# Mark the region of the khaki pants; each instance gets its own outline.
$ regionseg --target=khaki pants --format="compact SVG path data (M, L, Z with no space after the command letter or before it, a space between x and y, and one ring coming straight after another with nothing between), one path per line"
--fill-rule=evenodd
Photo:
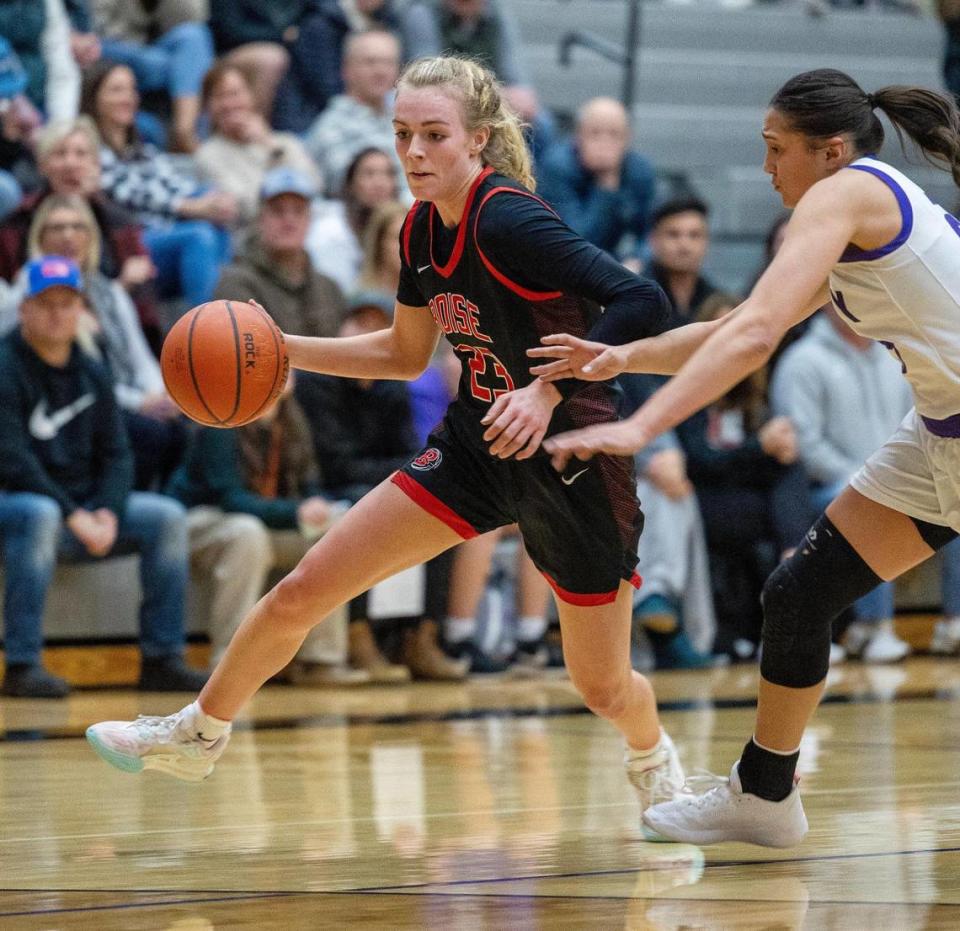
M212 649L211 660L214 665L219 661L237 628L262 595L272 569L291 570L312 545L296 531L270 531L259 518L246 514L225 513L214 507L195 507L188 512L188 524L191 567L208 594L209 613L208 632ZM347 661L347 614L345 608L339 608L312 629L296 657L308 662L342 665Z

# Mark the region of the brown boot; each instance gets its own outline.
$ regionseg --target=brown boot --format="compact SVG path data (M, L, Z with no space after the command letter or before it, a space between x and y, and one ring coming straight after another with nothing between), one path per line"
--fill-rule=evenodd
M465 659L455 660L445 655L439 647L437 625L434 620L423 620L416 627L405 632L401 656L414 678L441 681L461 681L466 678L469 670L469 660Z
M411 678L410 670L404 666L392 664L380 652L368 622L364 620L350 621L348 632L348 661L352 668L367 671L373 683L394 684L408 682Z
M347 687L367 684L371 682L371 676L366 670L356 669L349 666L330 663L311 662L295 659L276 676L277 680L292 685L311 687Z

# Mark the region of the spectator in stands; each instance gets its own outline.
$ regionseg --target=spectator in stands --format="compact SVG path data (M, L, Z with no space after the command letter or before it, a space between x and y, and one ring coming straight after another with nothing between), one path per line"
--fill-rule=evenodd
M94 30L88 0L63 0L70 23L70 46L73 57L79 67L83 69L101 57L102 49L99 37Z
M143 92L165 91L171 100L172 150L192 153L198 146L197 123L200 113L200 88L203 77L213 62L213 43L206 21L208 13L206 0L91 0L94 28L101 38L102 57L124 64L133 71L138 86Z
M209 117L211 134L194 155L199 174L216 188L231 193L237 201L240 221L246 223L256 215L259 207L259 192L265 175L270 169L283 166L294 169L308 177L315 192L321 192L323 185L319 171L300 140L295 135L273 131L264 116L256 109L251 79L245 70L225 60L214 65L204 78L202 96L205 109Z
M303 21L318 4L316 0L283 0L279 2L263 2L259 0L210 0L210 23L218 55L246 69L255 79L254 89L258 107L263 115L269 119L272 112L278 87L290 64L289 46L296 42Z
M10 282L27 261L28 232L34 211L49 194L78 195L86 199L98 224L101 242L100 270L108 279L117 279L134 298L141 325L154 348L159 346L160 332L153 290L150 283L156 272L142 239L142 229L136 218L102 191L99 160L99 138L93 122L85 115L69 122L49 124L40 134L36 147L36 154L44 184L40 190L26 197L18 209L0 225L0 277Z
M236 200L230 193L206 189L179 168L178 162L141 139L135 125L139 99L133 72L127 66L102 60L89 67L84 77L82 108L97 124L101 137L100 155L103 187L117 203L135 212L146 227L144 238L157 269L159 287L166 296L182 296L191 307L209 300L221 266L229 256L230 244L227 228L238 216Z
M407 387L403 382L350 379L311 374L299 374L295 391L309 422L327 496L354 502L387 478L421 447L414 433ZM406 631L401 656L404 666L390 665L380 651L369 624L367 595L362 595L350 602L349 654L351 666L367 670L375 681L393 682L406 681L411 675L431 679L462 679L466 673L466 665L448 659L438 647L435 617L425 618L415 629ZM395 299L376 294L357 294L351 300L348 313L339 330L342 338L372 332L391 325ZM426 599L431 609L436 606L429 590Z
M507 87L529 86L529 79L523 64L524 54L517 24L507 5L499 0L441 0L434 2L415 0L407 6L402 17L402 29L407 59L453 53L466 55L481 61L495 72L500 81Z
M107 371L74 346L83 305L78 267L64 257L48 257L29 263L27 295L21 306L21 326L0 342L0 489L0 508L5 568L4 612L6 669L2 690L7 695L55 698L68 693L68 683L49 674L41 664L43 606L58 557L76 560L97 559L115 553L138 551L143 598L140 614L142 664L139 685L144 690L189 691L202 687L206 677L183 664L187 553L186 518L183 508L170 498L131 490L132 464L126 436Z
M343 46L349 34L377 29L397 32L400 24L392 0L319 0L300 22L296 35L289 47L290 66L282 82L274 104L273 123L279 128L298 133L305 132L334 96L344 92L342 72Z
M188 458L172 479L167 491L188 507L192 561L211 570L219 580L218 597L214 598L209 626L213 664L219 661L239 623L263 593L268 573L276 564L270 530L299 531L299 542L288 555L288 564L275 566L289 570L346 509L345 503L330 500L320 494L319 473L307 422L292 393L292 375L281 400L257 421L235 429L202 428L197 433ZM283 677L298 684L354 685L370 681L367 672L346 668L346 620L343 616L330 618L312 632ZM223 565L224 547L233 548L228 566Z
M307 147L319 165L331 190L339 190L343 184L347 168L359 152L370 147L377 147L389 154L399 169L399 162L395 153L391 106L392 90L398 78L400 59L399 41L392 33L381 30L372 30L349 36L344 46L343 69L345 92L334 97L310 128L306 138Z
M759 597L763 582L782 557L802 539L810 523L806 475L798 461L797 435L789 418L769 415L766 398L766 372L760 371L745 379L723 398L675 428L686 455L687 474L695 487L706 532L714 577L726 580L719 585L720 643L726 651L732 644L735 655L743 655L738 639L755 645L759 640ZM703 303L698 319L713 320L730 311L737 303L735 299L718 293Z
M89 314L84 319L89 325L81 330L86 335L81 347L97 358L105 359L114 381L115 393L130 438L135 467L134 488L148 491L163 484L179 463L185 450L187 436L184 422L165 388L160 368L146 341L131 299L119 282L109 279L99 271L100 236L95 220L86 200L78 195L50 195L37 209L29 233L28 250L32 259L51 254L64 256L77 263L83 277L83 293ZM13 290L17 306L28 286L25 270L18 278Z
M943 64L943 73L945 86L960 103L960 0L937 0L936 8L945 28L945 46Z
M662 435L637 455L638 496L643 503L645 522L639 545L637 570L643 578L643 586L634 598L633 642L636 653L642 628L652 648L656 668L698 668L710 665L713 661L709 655L716 633L709 564L703 526L697 499L687 473L684 452L674 431ZM633 413L661 384L662 379L643 375L626 375L619 378L624 397L621 417Z
M546 666L550 657L545 640L548 625L547 611L550 593L548 583L529 557L522 540L518 541L514 569L516 601L516 640L513 654L487 653L477 640L478 613L489 578L497 543L517 528L513 525L469 539L457 545L453 552L444 634L446 652L457 660L468 662L470 672L478 674L499 673L511 668L519 672L533 672Z
M555 137L554 121L550 113L540 106L524 64L525 55L517 24L509 4L501 0L415 0L404 8L400 18L406 60L454 52L481 60L494 71L504 85L504 94L509 104L527 125L526 132L535 163L539 164Z
M397 292L401 267L400 246L400 234L409 209L406 205L396 201L390 201L375 208L365 232L363 245L364 249L363 261L357 283L358 288L365 291L376 291L392 298Z
M772 401L775 412L789 417L796 427L800 457L811 482L812 505L819 513L844 488L863 462L893 434L913 403L908 383L900 376L899 365L880 344L854 333L828 304L813 321L807 333L783 354L772 381ZM870 662L898 661L910 653L909 645L897 637L893 629L894 583L883 583L853 606L855 621L848 626L843 642L849 653ZM937 624L934 640L935 652L956 652L960 647L960 546L956 540L943 548L943 609L947 619Z
M292 169L277 168L267 173L261 191L261 204L255 234L251 236L244 253L224 269L215 291L215 298L257 301L270 313L284 332L304 336L335 336L346 309L344 298L337 284L314 270L304 246L310 215L310 200L315 189L308 177Z
M70 26L63 0L0 0L0 34L11 44L28 76L26 95L34 106L50 121L70 120L76 117L80 91L80 73L71 51Z
M363 259L362 240L375 208L398 197L397 169L394 160L382 149L366 148L356 154L347 169L341 198L322 202L316 206L308 234L306 246L314 266L318 271L336 281L345 293L351 292L356 286Z
M23 196L22 188L15 174L30 157L35 134L41 123L40 115L23 95L27 82L27 76L17 56L6 39L0 35L0 115L0 221L10 215L19 205Z
M645 157L631 148L628 116L622 104L613 99L601 97L588 101L578 112L575 139L557 143L544 155L538 166L538 191L572 228L590 242L620 258L636 257L649 230L655 183L653 167Z
M699 316L704 303L718 289L701 273L710 242L708 219L709 213L707 205L697 197L682 197L665 202L653 213L649 243L653 260L646 273L664 289L671 301L672 314L667 328L674 328L690 322Z

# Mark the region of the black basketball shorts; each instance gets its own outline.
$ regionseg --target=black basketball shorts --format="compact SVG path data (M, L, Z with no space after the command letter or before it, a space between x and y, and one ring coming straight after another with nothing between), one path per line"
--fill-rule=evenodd
M641 578L636 574L637 546L644 519L636 495L636 482L632 458L600 455L588 461L572 460L560 475L543 452L527 460L502 460L491 456L482 437L484 428L466 416L457 416L454 405L442 424L428 437L426 447L391 478L410 498L466 539L517 522L530 557L562 601L581 606L602 605L615 601L621 579L639 587Z

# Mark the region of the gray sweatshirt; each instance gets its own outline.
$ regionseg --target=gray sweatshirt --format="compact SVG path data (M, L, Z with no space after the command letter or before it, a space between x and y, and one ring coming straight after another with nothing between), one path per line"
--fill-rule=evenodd
M771 403L776 414L790 417L796 428L800 457L813 481L823 485L846 482L873 452L889 439L913 404L910 388L897 363L881 345L874 343L862 350L845 341L826 317L820 314L813 321L807 334L786 351L776 368L771 386Z

